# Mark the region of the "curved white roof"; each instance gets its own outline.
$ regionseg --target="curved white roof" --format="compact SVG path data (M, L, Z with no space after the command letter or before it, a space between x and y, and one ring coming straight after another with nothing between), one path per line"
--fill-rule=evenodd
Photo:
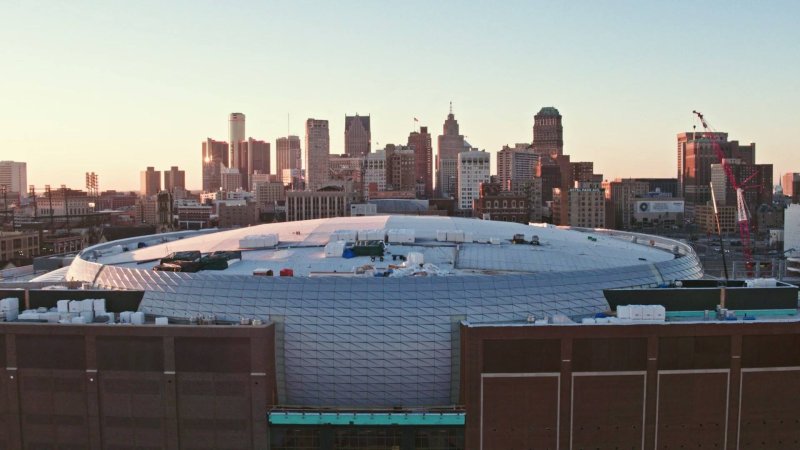
M370 216L324 219L261 225L200 235L163 243L155 236L140 238L149 246L97 258L98 263L131 268L149 269L158 264L158 260L172 252L198 250L204 254L224 250L238 250L241 239L255 235L277 234L280 242L275 249L243 250L242 260L223 271L214 271L208 273L239 275L250 274L257 269L272 269L276 275L281 268L292 268L295 276L354 273L356 268L367 265L379 269L403 263L392 259L392 255L406 255L411 252L423 253L429 274L445 275L488 275L498 273L522 273L555 272L621 267L665 261L675 258L669 251L609 236L543 225L532 225L449 217L413 216ZM331 241L331 233L340 230L382 230L386 232L397 229L414 230L414 244L388 244L384 261L372 261L370 257L340 258L325 257L325 245ZM461 230L475 239L470 243L438 242L436 233L441 230ZM541 245L515 245L510 242L514 234L523 234L528 242L537 235ZM150 245L147 239L154 239L155 245Z

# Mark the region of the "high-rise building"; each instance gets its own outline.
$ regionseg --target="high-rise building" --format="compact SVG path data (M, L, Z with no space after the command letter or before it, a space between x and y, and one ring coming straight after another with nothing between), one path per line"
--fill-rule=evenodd
M465 151L465 140L463 135L459 134L459 125L452 111L452 102L450 106L450 111L443 125L443 134L438 136L438 153L436 159L436 189L440 197L450 197L455 195L454 189L457 184L457 167L458 153Z
M360 116L357 114L354 116L345 116L345 130L344 134L345 148L345 154L351 157L363 157L371 152L371 143L370 116Z
M221 189L226 192L231 192L236 191L241 189L243 185L242 182L242 177L238 169L234 168L222 168L221 173Z
M211 192L219 190L221 186L221 167L228 167L229 157L229 143L208 138L202 144L202 187L204 192Z
M784 195L791 198L792 203L800 203L800 173L794 173L790 172L783 175L781 181L781 186L783 190Z
M464 210L471 210L473 207L473 200L479 198L481 184L489 182L490 178L490 155L485 151L474 150L462 152L457 155L458 178L457 191L457 208Z
M540 155L559 156L563 154L563 134L562 117L559 112L555 107L544 107L534 116L533 135L533 142L532 146L535 152Z
M743 195L749 211L754 213L759 206L763 204L768 205L772 204L773 164L747 164L740 160L731 158L725 160L738 183L746 182L743 187ZM711 176L715 197L718 205L737 206L737 194L733 186L728 179L726 171L721 164L711 164Z
M170 192L174 192L175 188L185 189L185 171L180 169L176 166L172 166L169 171L164 171L164 190Z
M260 140L256 140L251 137L240 143L240 153L242 157L241 164L239 171L242 176L242 187L249 190L252 183L250 179L252 174L257 173L267 174L270 173L270 143Z
M276 141L276 173L282 175L284 169L298 169L302 168L301 159L301 145L299 136L290 135L290 136L278 138Z
M570 163L572 170L572 182L602 182L602 175L595 176L593 169L593 162L572 162Z
M397 191L408 191L415 194L416 189L415 156L415 150L409 147L398 145L390 144L385 147L386 163L386 190Z
M432 148L432 138L427 127L420 127L419 131L415 131L411 132L408 138L408 146L413 149L414 153L415 175L416 184L421 187L418 197L431 198L433 194L434 185L433 187L432 165L433 161Z
M306 189L313 191L320 187L328 178L328 161L330 150L329 126L327 120L320 120L309 118L306 123L306 139L305 152L303 160L306 174Z
M605 198L604 191L598 182L588 181L575 181L574 187L570 188L566 194L559 189L554 190L554 209L566 207L568 209L566 223L559 223L559 225L568 225L572 227L595 228L605 228ZM558 213L554 210L553 217L563 217L564 214Z
M676 178L636 178L636 181L640 181L648 183L649 187L648 191L652 193L659 192L661 196L680 197L678 189L678 183Z
M513 147L505 146L497 153L497 180L503 191L510 191L514 182L521 182L533 179L536 175L536 170L539 158L533 151L528 144L517 144Z
M146 196L156 195L161 189L161 172L154 169L154 167L147 167L145 171L140 171L140 191L141 195Z
M246 139L245 122L245 115L242 113L231 113L229 119L229 134L230 152L229 167L240 169L243 165L242 160L242 154L241 143Z
M15 193L22 197L26 197L28 188L27 183L27 170L25 162L4 161L0 161L0 186L6 186L6 193Z
M371 153L365 158L363 175L364 195L365 200L369 200L371 192L381 192L386 190L386 150L378 150L375 152Z
M616 229L627 229L634 223L633 214L634 199L644 196L649 192L649 184L644 182L633 179L617 179L613 181L604 181L602 187L604 191L606 203L606 227Z
M727 133L720 132L712 134L692 133L678 133L678 164L680 172L678 174L678 186L680 194L685 199L687 215L691 217L694 205L703 204L710 200L711 164L720 163L715 147L719 146L725 158L737 159L746 164L755 164L755 144L740 146L738 141L727 141Z

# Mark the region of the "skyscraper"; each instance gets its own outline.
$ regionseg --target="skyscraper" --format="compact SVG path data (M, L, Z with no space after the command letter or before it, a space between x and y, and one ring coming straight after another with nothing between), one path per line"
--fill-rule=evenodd
M306 189L313 191L320 187L328 178L327 174L328 168L328 159L330 151L330 142L328 121L309 118L306 123L306 143L303 161L306 173Z
M164 190L165 190L171 193L174 192L175 188L185 189L185 171L180 169L176 166L172 166L169 171L164 171Z
M299 136L289 135L291 136L278 138L276 141L276 173L282 176L283 170L290 169L298 169L302 168L301 159L301 145Z
M783 175L781 179L781 184L783 191L784 195L791 198L793 203L800 203L800 173L788 172Z
M408 146L414 150L415 170L415 180L417 185L422 187L418 193L418 197L432 198L433 194L432 159L432 139L427 127L420 127L420 130L411 132L408 138Z
M458 182L457 195L457 206L459 209L466 210L473 208L473 200L479 198L481 184L489 182L490 178L490 155L485 151L479 151L475 150L462 152L457 155Z
M241 142L245 140L246 133L245 130L245 115L242 113L231 113L229 120L229 139L231 156L229 160L229 167L236 168L241 168L243 164L242 163Z
M161 189L161 172L154 169L154 167L149 167L144 171L140 171L140 193L144 196L149 196L156 195Z
M540 155L557 156L563 155L563 136L562 117L559 112L555 107L544 107L534 116L533 135L533 142L532 146L535 152Z
M518 185L522 185L522 182L532 180L536 175L537 166L539 157L533 151L528 144L517 144L513 147L505 146L497 153L497 180L503 191L507 191L511 190L512 182L519 182Z
M202 187L204 192L209 192L216 191L222 186L221 175L221 167L228 167L229 147L229 143L208 138L202 144Z
M465 143L464 136L459 134L459 125L452 111L452 102L450 105L450 111L443 125L443 134L438 136L438 152L436 160L436 165L437 169L436 174L437 182L436 189L440 196L445 197L449 197L455 194L453 191L458 176L457 165L458 154L465 150Z
M746 164L755 164L755 144L740 146L738 141L727 141L727 133L718 132L712 135L704 135L700 133L682 133L678 135L678 161L681 171L678 175L678 180L680 195L685 198L686 213L689 217L693 217L693 205L703 205L710 200L711 165L721 162L714 147L718 146L725 158L737 159Z
M6 186L6 192L19 194L20 197L26 197L28 188L27 183L27 177L26 162L0 161L0 186Z
M255 173L270 174L270 143L260 140L256 140L251 137L240 143L242 159L239 171L242 176L243 189L247 190L251 190L251 175Z
M345 132L344 136L345 144L345 154L351 157L361 157L370 153L371 147L370 116L360 116L357 114L354 116L346 116L345 121Z

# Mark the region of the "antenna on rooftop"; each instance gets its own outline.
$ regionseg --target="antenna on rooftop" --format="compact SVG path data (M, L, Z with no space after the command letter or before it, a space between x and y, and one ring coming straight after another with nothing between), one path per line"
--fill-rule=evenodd
M450 101L449 104L449 114L453 114L452 101Z

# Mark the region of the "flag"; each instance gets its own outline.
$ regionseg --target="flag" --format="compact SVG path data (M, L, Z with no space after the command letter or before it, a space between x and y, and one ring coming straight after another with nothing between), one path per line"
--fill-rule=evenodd
M413 118L414 122L418 122L418 119L415 117Z

